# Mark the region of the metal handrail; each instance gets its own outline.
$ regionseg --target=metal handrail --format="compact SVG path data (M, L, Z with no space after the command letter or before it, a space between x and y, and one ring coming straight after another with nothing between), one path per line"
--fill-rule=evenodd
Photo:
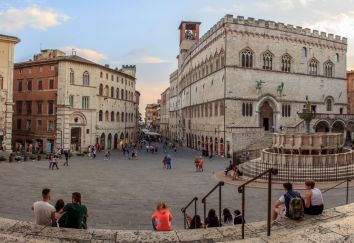
M246 186L257 179L258 179L267 174L268 174L268 205L267 212L268 210L267 219L267 235L270 236L271 222L271 200L272 180L272 175L277 175L278 173L278 169L270 168L248 181L238 187L238 192L243 194L242 195L242 239L244 239L245 217L245 192Z
M322 190L322 194L323 194L345 183L346 183L346 204L348 204L349 200L349 183L351 182L351 178L350 180L349 178L345 180L327 189L323 191Z
M204 227L206 227L206 200L208 196L212 193L218 188L219 188L219 226L221 227L221 196L221 187L224 186L224 182L222 181L220 181L212 190L203 197L202 201L204 208Z
M198 197L194 197L185 207L181 209L181 210L184 215L184 229L188 228L185 226L187 226L186 221L186 211L189 206L194 202L194 217L196 217L197 213L197 205ZM196 227L196 220L195 222L195 229Z

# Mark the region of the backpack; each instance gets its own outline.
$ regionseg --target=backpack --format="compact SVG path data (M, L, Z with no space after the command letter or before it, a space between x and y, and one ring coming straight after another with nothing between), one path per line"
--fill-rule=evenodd
M288 214L289 218L296 220L297 220L301 219L304 215L304 207L302 199L299 195L295 194L293 194L293 196L288 193L286 194L289 198L289 203Z

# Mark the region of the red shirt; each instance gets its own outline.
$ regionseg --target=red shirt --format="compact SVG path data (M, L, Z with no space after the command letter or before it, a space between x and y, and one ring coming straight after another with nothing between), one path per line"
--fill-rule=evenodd
M153 214L151 218L153 220L157 219L157 231L168 231L172 230L172 228L171 221L173 217L169 210L168 209L165 209L161 210L156 210Z

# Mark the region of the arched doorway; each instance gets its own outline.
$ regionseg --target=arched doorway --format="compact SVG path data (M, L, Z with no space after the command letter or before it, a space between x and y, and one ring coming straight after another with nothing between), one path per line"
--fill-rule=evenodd
M273 113L274 115L273 109L270 105L268 101L266 101L260 106L259 111L259 126L264 128L265 131L270 131L272 128L274 124L273 121Z
M124 144L124 135L122 132L120 135L120 142L121 148Z
M344 133L345 127L344 123L341 121L335 121L332 126L332 132L335 133Z
M114 136L114 149L117 149L118 147L118 136L117 132Z
M112 147L112 136L109 132L107 143L107 149L111 149Z
M315 126L315 132L329 132L330 128L329 123L326 121L319 121Z
M353 139L352 135L354 130L354 124L351 120L350 123L349 121L346 127L346 143L351 144Z
M103 150L105 147L105 133L102 133L100 139L100 144L104 145L103 146Z
M81 149L81 128L79 127L75 127L71 128L71 150L74 151L80 151Z

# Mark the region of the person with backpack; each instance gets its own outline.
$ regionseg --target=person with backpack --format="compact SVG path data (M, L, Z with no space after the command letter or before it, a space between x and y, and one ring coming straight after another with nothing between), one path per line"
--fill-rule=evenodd
M283 187L285 191L285 194L283 195L276 201L275 206L272 211L272 220L276 222L278 215L282 213L282 209L281 206L284 205L285 209L284 213L285 217L292 219L297 220L301 219L304 215L304 207L303 200L301 197L300 193L296 191L293 191L293 187L291 183L285 183L284 182Z

